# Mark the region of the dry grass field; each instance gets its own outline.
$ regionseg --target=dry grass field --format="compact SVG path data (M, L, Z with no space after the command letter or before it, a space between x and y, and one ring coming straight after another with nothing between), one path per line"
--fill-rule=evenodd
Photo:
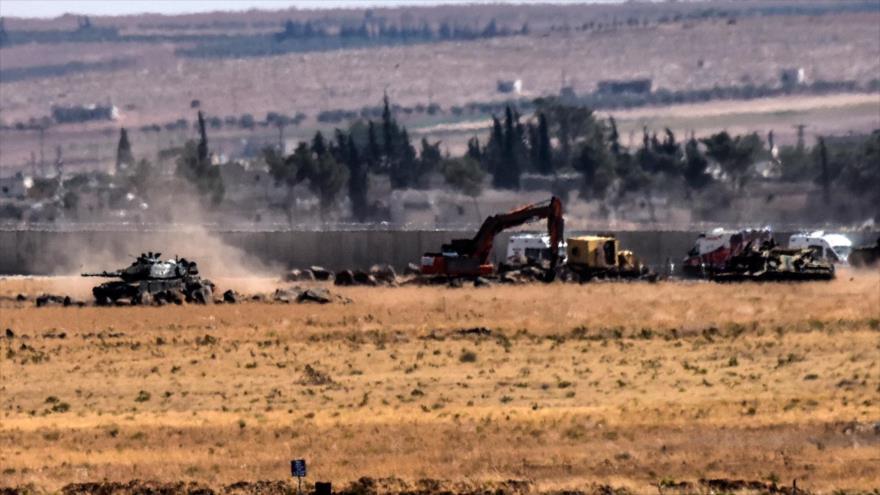
M831 283L726 285L678 282L466 288L338 288L350 304L291 305L248 302L235 305L111 308L38 308L11 300L17 294L61 289L81 296L88 288L70 279L0 279L0 325L16 335L2 339L0 402L0 486L27 485L51 492L70 482L131 479L194 480L214 486L239 480L286 479L290 458L306 457L313 478L343 483L363 476L452 479L463 484L512 479L528 480L535 491L607 485L656 494L658 483L714 478L778 481L819 492L880 489L880 272L843 272ZM274 281L225 280L220 286L269 291Z

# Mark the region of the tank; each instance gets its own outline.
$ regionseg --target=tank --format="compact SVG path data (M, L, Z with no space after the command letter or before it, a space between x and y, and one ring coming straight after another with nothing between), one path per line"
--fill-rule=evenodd
M831 262L823 258L818 257L816 251L810 248L794 249L787 249L778 247L772 242L766 242L759 246L749 243L740 253L730 258L723 269L712 273L711 279L721 282L729 282L750 280L759 281L796 281L829 280L835 278L835 268Z
M181 258L162 260L161 253L147 252L139 255L130 266L119 270L93 273L82 273L83 277L100 277L118 279L95 286L92 291L97 305L110 305L126 301L131 304L174 303L191 302L205 304L212 301L213 283L200 277L196 262Z

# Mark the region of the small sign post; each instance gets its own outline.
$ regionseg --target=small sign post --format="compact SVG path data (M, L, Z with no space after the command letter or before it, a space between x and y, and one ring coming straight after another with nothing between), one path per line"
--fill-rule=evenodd
M296 459L291 461L291 472L292 476L298 478L298 486L297 493L301 495L302 480L307 474L307 470L306 461L303 459Z

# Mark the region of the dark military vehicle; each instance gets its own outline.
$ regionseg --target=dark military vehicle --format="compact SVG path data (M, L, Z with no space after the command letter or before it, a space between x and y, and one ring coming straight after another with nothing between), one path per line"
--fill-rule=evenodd
M84 277L102 277L119 279L97 285L92 291L97 305L108 305L120 302L128 302L131 304L172 303L192 302L204 304L212 301L213 284L209 281L201 278L196 263L182 258L161 260L161 253L148 252L140 255L129 267L112 272L84 273Z
M865 267L869 267L880 264L880 238L878 238L875 245L871 245L861 246L853 249L848 258L848 261L851 266L859 268Z
M721 282L727 282L751 280L756 281L799 281L830 280L835 277L835 268L831 262L818 257L815 251L809 248L797 249L789 249L778 247L772 240L761 243L760 247L754 243L750 243L739 253L729 259L722 269L712 273L710 279Z

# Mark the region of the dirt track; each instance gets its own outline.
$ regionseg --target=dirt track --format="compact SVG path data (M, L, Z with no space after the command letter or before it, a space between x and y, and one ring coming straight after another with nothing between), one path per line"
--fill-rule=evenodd
M348 486L364 476L395 477L415 491L423 478L470 484L461 493L509 480L527 480L529 494L565 489L600 493L605 485L638 493L657 493L657 484L709 490L699 479L718 478L797 486L820 494L839 489L873 490L880 478L880 406L876 400L880 386L880 272L843 273L832 283L723 285L694 283L564 285L451 289L441 288L337 289L354 303L317 306L253 303L201 307L129 308L39 308L6 300L0 304L0 325L14 336L1 338L0 447L1 485L56 491L71 483L143 479L161 482L193 481L218 492L240 480L287 480L289 458L308 458L311 478ZM69 283L58 279L0 280L0 296L37 292Z

